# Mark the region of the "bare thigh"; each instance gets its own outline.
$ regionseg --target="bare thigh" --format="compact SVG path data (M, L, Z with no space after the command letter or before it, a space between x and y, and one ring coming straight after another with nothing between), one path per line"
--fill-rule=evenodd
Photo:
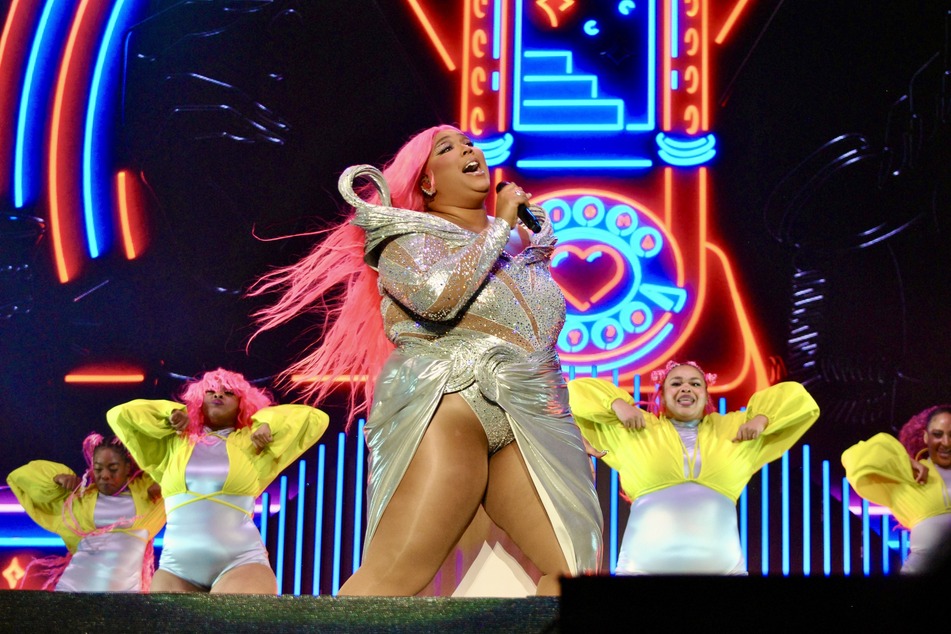
M277 594L276 578L272 569L262 564L253 563L238 566L224 573L211 588L211 593L234 594Z
M494 523L507 533L512 540L542 573L544 577L539 586L539 594L557 594L557 577L568 574L570 570L549 518L517 443L512 442L490 458L488 482L484 503L485 510Z
M150 593L181 592L207 592L204 588L195 585L179 577L164 570L159 569L155 571L150 587Z
M340 594L409 596L418 592L428 584L474 517L485 491L488 468L487 443L483 428L467 403L458 394L450 394L443 397L408 468L385 510L365 554L363 565L341 588Z

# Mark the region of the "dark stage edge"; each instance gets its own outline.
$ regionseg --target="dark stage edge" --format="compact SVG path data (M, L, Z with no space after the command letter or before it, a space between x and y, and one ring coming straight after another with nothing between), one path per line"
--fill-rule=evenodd
M555 598L494 599L490 598L383 598L343 597L162 594L153 595L60 593L33 591L0 591L0 631L36 634L43 632L141 632L145 634L207 632L222 634L249 632L449 632L456 634L475 632L528 633L557 632L559 601Z
M815 632L892 632L948 630L944 615L951 577L947 573L926 576L852 577L784 577L780 575L765 577L647 576L640 577L584 577L562 580L558 632L665 632L681 634L699 633L792 632L807 634ZM929 616L930 606L939 607L942 617Z

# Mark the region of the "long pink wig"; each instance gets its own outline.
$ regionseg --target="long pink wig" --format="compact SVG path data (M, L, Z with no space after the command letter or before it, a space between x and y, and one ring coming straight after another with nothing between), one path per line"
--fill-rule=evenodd
M903 445L910 456L916 459L926 448L926 444L923 437L926 429L934 416L941 413L951 414L951 405L937 405L925 409L911 417L901 428L899 434L899 440Z
M704 372L702 368L694 361L679 361L669 360L664 368L655 370L651 372L651 379L655 386L654 394L649 404L649 411L658 417L665 412L665 406L663 392L663 387L667 377L672 370L679 366L686 365L693 367L700 372L704 379L706 388L715 384L717 378L716 374ZM716 411L708 392L703 414L709 414Z
M252 425L252 416L259 410L272 404L273 401L267 391L252 385L241 374L219 368L205 373L201 377L187 382L180 393L179 400L186 405L189 422L182 433L194 439L202 435L203 429L207 422L202 406L205 393L210 390L225 390L233 392L239 400L236 430Z
M302 314L309 314L318 317L320 340L305 356L295 361L280 374L279 381L286 384L294 375L314 379L301 383L302 399L315 404L320 403L336 386L335 379L342 377L367 377L362 390L350 389L348 423L368 412L372 399L374 380L394 347L386 336L381 315L377 273L363 261L365 232L351 224L352 211L343 221L321 232L323 238L308 255L293 265L276 269L259 278L251 287L248 294L254 296L277 293L277 302L252 314L258 327L251 339ZM420 186L432 148L433 140L439 131L456 129L443 125L426 129L411 137L381 170L390 189L392 206L422 212L426 204ZM359 193L368 201L378 203L379 197L372 185L366 185Z

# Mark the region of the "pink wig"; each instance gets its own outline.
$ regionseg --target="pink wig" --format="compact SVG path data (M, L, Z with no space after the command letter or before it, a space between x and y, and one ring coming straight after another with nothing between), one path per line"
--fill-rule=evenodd
M362 230L351 224L353 213L341 222L321 232L324 236L309 254L295 264L274 270L259 278L248 291L250 296L278 293L277 302L252 314L258 327L251 339L302 314L311 314L318 318L320 340L305 356L295 361L280 374L280 383L287 383L293 375L318 379L302 384L302 399L318 405L336 386L334 379L345 376L367 377L363 390L350 390L348 423L367 412L372 401L373 381L395 346L386 338L380 307L377 273L363 261L365 236ZM453 126L435 126L415 134L381 170L390 189L392 206L415 211L424 211L425 201L420 186L436 134L444 129L454 130ZM358 193L370 202L379 203L379 196L372 185L365 185Z
M272 399L266 391L250 384L241 374L220 368L205 373L199 379L193 379L186 383L181 392L179 398L186 406L189 422L182 433L194 438L198 438L207 422L202 406L205 393L210 390L225 390L233 392L239 401L236 429L252 426L251 417L259 410L272 404Z
M911 457L917 459L919 454L926 449L926 445L924 441L924 432L933 418L938 414L943 413L951 414L951 405L938 405L927 408L911 417L901 428L899 434L899 440L904 446Z
M654 394L649 405L649 411L658 417L665 411L665 407L663 393L663 387L667 377L671 371L677 367L684 365L690 366L698 370L703 377L707 388L715 384L718 375L711 373L705 373L701 367L694 361L679 361L669 360L664 369L657 369L651 372L651 379L655 386ZM704 410L704 415L709 414L715 411L712 401L708 392Z

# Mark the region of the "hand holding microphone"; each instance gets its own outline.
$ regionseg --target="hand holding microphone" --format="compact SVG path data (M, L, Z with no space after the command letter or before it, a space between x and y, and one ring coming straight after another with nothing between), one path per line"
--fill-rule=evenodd
M532 213L524 202L519 202L517 210L517 216L528 229L535 233L539 232L541 229L541 225L536 216ZM505 187L512 183L506 181L500 181L496 187L496 193L498 193Z

